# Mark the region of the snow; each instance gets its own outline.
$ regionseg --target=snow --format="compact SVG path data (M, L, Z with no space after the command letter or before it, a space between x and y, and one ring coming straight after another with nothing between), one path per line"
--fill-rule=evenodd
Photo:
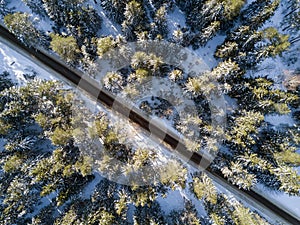
M99 34L103 36L110 36L108 35L116 36L120 34L121 34L121 27L120 25L113 22L107 17L105 12L101 6L100 3L96 4L94 0L90 0L86 3L89 5L93 7L100 16L102 19L102 26L100 31Z
M11 48L4 44L0 37L0 72L6 71L10 73L10 77L14 83L21 85L25 84L27 82L24 76L24 74L33 74L33 71L37 73L39 78L49 80L56 80L58 79L47 71L43 69L36 64L19 53L18 53Z
M183 12L176 6L174 6L174 9L170 12L168 12L166 17L167 19L167 23L169 31L169 33L170 37L171 37L174 31L184 27L186 26L185 21L185 16L184 12Z
M263 185L261 184L257 184L256 188L260 194L269 199L276 205L285 209L289 212L293 213L299 220L300 218L300 198L296 196L290 196L287 194L280 192L276 191L272 191Z
M217 66L218 62L214 57L215 50L219 44L220 46L224 41L226 37L225 35L218 35L216 36L210 40L208 42L205 46L198 49L197 50L192 50L192 48L190 46L191 51L194 51L195 54L199 56L210 69L212 69Z
M292 126L296 125L294 121L291 116L291 115L287 114L289 115L266 115L265 117L265 121L268 122L274 126L278 126L284 124L288 124L286 125Z
M83 199L88 199L90 198L92 194L95 189L96 185L103 179L98 172L94 172L93 174L95 177L92 181L88 183L88 184L84 189L80 195Z
M37 28L46 32L52 32L52 26L54 25L53 21L49 20L51 19L47 17L42 17L37 14L32 12L32 11L23 1L19 0L20 1L12 1L8 4L8 8L12 8L14 9L13 11L26 13L31 14L33 19L36 24Z
M31 73L35 70L40 78L54 80L58 79L48 72L4 44L0 41L0 72L7 71L10 73L13 81L21 85L25 83L24 73ZM188 188L182 190L168 191L166 198L158 197L157 201L159 202L164 212L167 214L174 210L179 210L184 208L184 198L190 199L195 204L199 214L204 216L206 213L200 200L197 200ZM258 67L257 71L250 71L246 76L263 76L267 75L274 80L278 88L282 88L283 72L289 68L295 68L296 64L287 67L281 57L265 59ZM289 196L283 193L276 192L272 192L260 184L256 187L268 198L273 199L276 204L282 205L290 211L297 215L300 215L300 198ZM194 52L211 68L216 66L219 62L213 57L216 46L222 44L225 38L225 35L218 35L209 41L205 47L202 47ZM121 29L120 25L112 23L106 16L100 4L95 4L93 0L89 0L89 4L95 8L103 20L102 27L99 33L101 35L111 35L116 36L121 33ZM185 27L185 14L175 6L174 11L168 13L168 26L171 34L180 27ZM137 130L131 125L128 129L130 134L137 134L130 142L139 142L135 145L153 146L156 146L146 135ZM275 126L283 124L294 125L294 122L290 115L266 115L265 120ZM94 180L86 186L82 193L82 198L89 198L96 185L101 181L102 178L96 171ZM41 199L40 203L31 215L35 215L39 212L41 208L51 203L51 198L55 197L56 193L55 193ZM281 9L279 9L274 16L264 27L273 26L277 27L282 20ZM9 6L14 7L18 11L31 13L31 10L21 1L12 1ZM48 31L52 31L50 19L41 19L38 23L39 28ZM157 148L161 152L160 159L164 163L169 155L172 153L166 154L161 145ZM223 187L216 185L218 190L229 195L230 199L235 197L231 194ZM0 152L5 143L5 139L0 139ZM229 101L229 105L234 108L234 103ZM117 115L111 116L116 119ZM100 107L102 111L104 107ZM191 178L189 177L188 183ZM300 168L298 170L300 174Z
M52 202L52 198L53 200L56 196L57 198L57 192L53 192L48 195L40 199L38 203L35 205L34 210L33 212L26 215L26 218L32 218L37 215L38 215L41 210L45 207L51 204Z
M0 154L4 149L4 147L6 143L6 139L0 138Z
M165 214L169 214L172 210L176 210L176 211L184 209L184 200L179 190L174 190L176 191L170 191L168 192L166 197L164 198L160 196L157 199L162 209L165 213Z
M249 70L246 75L248 77L260 77L267 76L275 81L275 87L278 88L283 89L282 83L286 78L288 71L292 71L300 67L299 61L299 57L295 63L291 64L287 62L290 55L292 55L299 50L300 46L300 41L293 44L287 51L283 53L282 57L278 56L271 58L271 57L264 60L259 64L255 70ZM282 2L279 6L275 13L264 25L261 30L265 29L269 27L275 27L280 33L285 34L290 34L281 30L282 28L281 24L283 20L284 16L284 12L288 5L287 2ZM299 37L300 31L294 35Z
M27 13L31 14L32 12L30 8L22 1L9 1L9 4L6 6L11 9L15 9L14 11Z

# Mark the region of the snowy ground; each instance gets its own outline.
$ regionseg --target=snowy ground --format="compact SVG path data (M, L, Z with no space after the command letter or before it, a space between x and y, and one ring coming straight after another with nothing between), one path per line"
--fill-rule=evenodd
M44 79L55 80L56 78L48 72L5 45L0 42L0 72L7 71L10 73L13 81L21 85L27 81L23 75L27 73L32 74L34 70L40 78ZM282 88L282 82L284 79L284 71L294 69L300 66L296 64L289 65L288 67L281 57L277 57L274 59L266 59L258 66L257 70L248 72L248 76L263 76L267 75L275 80L277 87ZM167 213L174 209L181 209L183 206L183 196L194 201L195 201L194 196L187 190L169 191L167 198L157 198L163 210ZM280 205L282 205L295 214L300 215L300 197L290 197L284 194L276 192L271 192L262 186L258 186L259 190L261 190L264 195L278 203ZM210 41L208 43L205 48L200 48L194 52L207 63L207 65L211 68L217 65L217 61L213 57L215 47L223 42L225 36L218 35ZM98 13L103 19L103 24L99 34L102 35L119 35L121 28L119 25L113 24L105 15L99 3L96 8ZM185 27L185 21L183 13L176 7L175 10L168 14L169 24L170 34L180 26ZM290 116L272 116L268 115L264 119L276 126L283 124L293 125L295 123ZM279 9L271 20L264 27L274 26L277 27L282 20L281 9ZM96 183L102 179L97 175L93 182L88 185L82 194L83 197L88 198L91 192L95 187ZM17 11L28 12L32 11L21 1L13 1L10 6L16 7ZM51 31L51 22L46 19L39 21L39 27L46 31ZM196 206L200 215L206 214L201 205L202 204ZM0 150L3 149L4 140L0 138ZM48 199L44 199L42 205L47 203ZM90 0L88 4L93 5L94 1ZM137 138L142 140L145 136L141 136Z
M6 71L10 73L12 81L17 84L22 85L26 83L26 79L24 75L25 74L32 74L35 72L38 74L41 79L54 80L58 79L51 74L20 54L13 50L2 42L1 43L1 38L0 40L0 72Z
M281 193L277 191L271 191L264 186L258 184L256 188L260 191L258 193L262 194L264 196L269 199L272 199L272 202L276 204L274 205L281 205L286 211L291 212L296 216L299 218L300 218L300 197L290 196L284 193Z

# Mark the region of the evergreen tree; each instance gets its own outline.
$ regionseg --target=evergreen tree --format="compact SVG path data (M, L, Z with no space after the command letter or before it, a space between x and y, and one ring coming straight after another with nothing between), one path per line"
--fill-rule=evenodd
M129 1L127 0L101 0L101 5L106 12L107 12L109 17L116 22L120 24L124 21L125 17L124 16L126 5Z
M283 35L278 32L275 28L271 27L269 27L263 31L265 39L269 42L266 46L264 46L258 50L257 55L257 60L260 60L262 56L263 57L267 57L271 56L273 57L277 55L281 55L283 51L285 51L290 45L289 40L288 42L289 36L290 35Z
M136 32L139 32L147 30L147 18L144 10L141 4L134 0L126 4L125 11L124 13L125 19L122 24L122 29L123 33L127 40L132 41L136 40L137 36Z
M67 37L64 37L57 34L51 34L52 42L51 40L50 46L63 60L72 65L78 63L79 56L78 54L80 51L76 42L75 38L71 36Z
M213 22L207 27L202 30L202 33L200 38L201 40L200 39L200 44L202 45L206 44L209 40L213 38L218 30L219 30L220 26L220 22L219 21L215 21Z
M12 81L10 80L9 75L10 75L7 71L3 71L0 75L0 92L1 92L5 89L12 87L14 85Z
M0 0L0 15L1 17L4 16L10 12L10 11L7 7L8 1L6 0Z
M257 131L258 127L263 120L264 120L264 116L261 113L252 111L245 111L245 110L241 112L241 115L235 118L234 126L231 128L230 132L227 136L227 139L231 141L237 145L239 145L244 148L251 145L255 144L255 140L256 138L255 133L259 132Z
M66 0L68 1L60 0L51 1L49 0L42 0L44 4L45 9L48 15L56 24L56 32L58 33L59 29L63 27L67 29L69 33L73 35L77 40L79 45L81 46L86 38L90 40L92 38L97 36L97 32L101 27L101 18L93 8L84 6L85 0Z
M122 89L123 81L122 77L119 73L115 72L111 72L107 74L106 75L103 80L104 84L104 87L113 92L117 92L121 90Z
M109 37L100 38L98 39L97 44L97 54L101 57L103 57L105 54L106 53L113 49L116 45L116 41L114 40L112 36L107 36Z
M135 211L134 214L134 225L140 225L145 224L154 225L165 224L165 221L163 217L163 212L158 202L154 201L150 206L144 205L146 206L138 206Z
M212 182L210 178L209 178L204 174L203 174L199 177L195 177L194 176L192 186L193 184L193 191L198 199L205 199L205 201L209 202L212 204L216 204L217 202L217 192L215 187Z
M5 24L11 32L17 36L21 41L27 45L32 46L45 46L47 42L45 37L42 33L42 32L35 28L35 24L32 21L32 19L29 14L25 13L16 12L16 13L6 15L4 18L4 22Z
M47 16L47 14L43 6L43 1L41 0L22 0L33 12L43 17Z
M287 9L284 13L284 18L282 23L283 25L283 31L288 31L292 33L298 33L296 32L300 30L300 12L299 1L297 0L291 0L287 1L288 5Z
M200 222L202 222L198 215L197 211L191 201L185 199L185 202L184 209L179 211L172 211L170 214L170 224L177 224L175 225L184 224L189 224L198 225L203 224Z
M166 17L167 11L166 6L162 6L156 11L154 19L154 23L151 24L151 35L153 38L154 39L158 36L156 35L160 35L164 38L167 36L168 32L167 21Z
M275 10L278 8L280 0L274 0L273 2L269 1L266 1L267 4L263 3L264 7L260 7L257 9L255 10L261 10L252 16L250 16L248 15L243 17L245 26L246 25L250 25L248 26L252 27L250 28L255 30L262 26L264 22L274 15ZM262 1L258 0L256 0L260 3ZM252 3L255 4L255 3L256 2Z

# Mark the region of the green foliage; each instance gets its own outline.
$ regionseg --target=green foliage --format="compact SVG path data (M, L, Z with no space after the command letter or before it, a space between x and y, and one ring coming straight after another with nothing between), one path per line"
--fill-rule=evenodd
M146 206L150 207L157 197L157 191L155 187L149 186L145 188L146 187L141 187L133 186L132 188L132 192L131 199L134 205L137 207L141 206L142 207Z
M50 136L50 138L52 142L54 145L63 146L70 140L72 136L72 132L69 130L63 130L62 128L58 127L56 127L56 128Z
M166 16L167 14L167 10L165 5L161 6L155 13L154 21L151 25L151 34L153 39L157 38L158 35L165 38L166 37L168 33L168 29Z
M246 170L248 169L243 168L243 164L240 162L232 162L231 161L229 169L228 167L224 167L222 168L222 172L227 179L234 184L243 189L248 189L248 190L252 187L257 183L257 180L255 175L251 174Z
M121 75L119 73L115 72L108 72L104 78L103 77L104 87L113 92L114 92L118 91L122 89L123 79Z
M69 210L69 211L65 213L62 219L58 220L55 221L54 225L67 225L71 224L75 225L79 225L81 224L77 217L78 217L75 211L73 210Z
M10 173L14 172L21 167L21 165L23 161L22 157L19 155L14 155L10 157L6 160L4 165L3 166L4 171L8 173Z
M239 15L241 9L244 5L247 2L244 0L220 0L218 1L224 4L224 15L226 19L231 20L235 17Z
M108 17L112 19L114 21L120 24L122 23L124 19L124 15L126 4L127 2L128 4L128 0L101 0L101 4L104 10L108 13Z
M285 150L287 151L275 153L274 157L278 162L283 163L289 164L295 166L300 166L300 155L299 153L295 153L295 151L293 151Z
M217 204L217 191L215 187L210 178L207 177L207 175L203 174L202 173L200 177L194 177L193 180L193 190L196 195L198 199L204 199L212 204Z
M147 18L144 10L141 4L137 1L133 0L126 4L125 11L124 13L125 19L122 24L122 29L124 36L128 39L126 40L132 41L136 40L136 33L143 31L146 29L147 22Z
M31 46L35 46L42 45L45 43L45 38L42 34L35 26L36 25L30 15L26 13L14 12L16 13L6 15L4 18L4 23L10 31L18 37L21 41L27 45Z
M170 161L160 169L160 182L165 185L169 186L174 190L176 186L181 186L179 187L184 188L186 184L187 169L185 168L176 161Z
M252 213L249 208L247 208L243 206L240 204L236 204L235 206L234 204L234 209L232 213L232 217L234 224L245 225L251 224L256 225L267 225L268 223L263 219L256 214Z
M291 195L295 195L299 196L300 184L300 176L297 172L297 171L290 167L289 166L279 165L279 166L273 169L272 171L280 182L280 190L290 194Z
M236 42L232 42L228 41L229 42L225 42L221 47L217 48L216 53L215 51L215 56L219 58L228 58L233 56L236 55L239 49L238 46L239 46Z
M115 208L116 212L119 216L125 213L126 213L126 212L128 208L128 197L125 191L121 192L118 193L119 197L119 201L118 199L115 203Z
M165 224L165 221L163 217L163 212L158 202L154 201L151 205L151 206L138 206L134 212L134 225L142 225L147 224L156 225Z
M76 42L75 38L71 36L65 37L61 36L58 34L51 34L52 42L51 40L50 46L60 57L68 63L75 64L76 62L79 58L78 54L80 51Z
M85 4L85 0L54 0L56 1L48 0L42 0L44 4L43 5L48 15L56 24L57 31L64 26L68 31L68 33L73 35L72 36L79 42L77 43L81 46L86 38L89 40L93 37L97 37L97 32L101 27L101 22L102 22L101 18L94 9L89 6Z
M116 43L113 38L112 36L107 36L109 37L100 38L98 39L97 44L97 54L101 57L103 57L105 54L106 53L113 49L116 45Z
M273 27L270 27L262 31L265 38L268 44L260 49L259 49L257 54L259 59L262 57L267 57L269 56L274 57L277 55L281 55L282 53L283 52L288 49L290 45L289 40L289 35L285 35L281 34Z
M148 149L140 149L140 148L136 150L133 156L133 162L134 162L133 166L135 170L137 170L141 168L150 164L152 159L153 160L156 156Z
M235 125L231 128L229 132L226 136L227 139L235 144L240 146L244 148L250 145L254 145L255 143L255 139L253 135L254 134L258 133L258 127L264 119L264 117L261 113L253 111L245 111L245 110L241 112L241 115L235 118Z

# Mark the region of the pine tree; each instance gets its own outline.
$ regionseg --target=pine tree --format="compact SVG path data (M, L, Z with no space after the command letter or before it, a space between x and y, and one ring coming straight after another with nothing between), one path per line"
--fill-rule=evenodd
M101 0L101 5L106 12L107 12L109 17L114 21L120 24L124 21L125 18L124 15L126 4L130 1L126 0Z
M168 29L166 16L167 12L166 6L162 6L156 11L154 19L154 23L151 24L151 31L150 33L154 40L158 35L160 35L164 38L166 37L168 33Z
M142 206L137 207L134 213L134 225L150 224L152 225L165 224L165 221L163 217L163 212L158 202L154 201L151 205L152 206L147 206L147 205L142 207Z
M3 16L4 16L10 12L10 11L7 6L8 2L7 0L0 0L0 15Z
M101 57L103 57L105 53L109 52L111 50L116 46L116 42L113 38L112 36L107 36L109 37L100 38L98 39L97 44L97 54Z
M139 32L147 30L147 18L144 10L141 4L134 0L126 4L125 12L124 13L125 19L122 24L122 29L123 33L127 40L132 41L136 40L137 36L136 32Z
M204 174L201 174L201 176L193 178L193 184L192 182L193 187L193 191L198 199L205 199L205 201L209 202L212 204L217 204L217 191L210 178L206 177L208 176Z
M224 4L224 15L225 19L230 20L231 20L237 16L239 15L241 9L245 3L245 1L243 0L221 0L220 2Z
M297 0L291 0L289 1L288 2L288 6L286 11L284 15L283 24L282 22L284 29L283 27L283 31L289 31L289 33L295 33L300 30L300 25L299 27L300 21L300 16L299 5L299 1Z
M195 207L192 203L191 201L184 199L185 201L184 209L182 210L176 211L172 211L170 214L170 220L171 224L189 224L198 225L203 224L200 222L202 222L198 215L197 211Z
M215 21L213 22L207 27L202 30L200 40L200 44L203 45L204 45L211 39L215 36L220 27L220 23L219 21Z
M219 58L228 59L230 57L236 56L239 48L238 47L239 45L235 42L228 42L230 41L226 42L220 47L218 47L215 53L215 56Z
M267 4L263 7L262 7L258 13L253 15L253 17L250 16L244 17L244 24L248 25L252 28L251 29L255 30L262 26L264 22L274 15L275 10L278 8L280 0L274 0L273 2L267 1L266 2Z
M38 14L43 17L47 16L47 14L43 6L43 4L42 0L22 0L34 13Z
M79 62L77 61L79 58L78 54L80 51L76 42L75 38L71 36L67 37L64 37L57 34L51 34L52 42L51 40L50 46L61 58L72 65L73 65Z
M44 46L46 43L46 39L42 32L35 28L35 24L32 21L32 19L29 14L25 13L16 12L16 13L6 15L4 18L4 22L5 24L11 32L17 36L21 41L27 45L32 46Z
M111 72L107 74L106 75L103 79L104 85L105 88L113 92L117 92L121 90L122 88L123 83L123 79L121 75L119 73L115 72Z
M245 148L248 146L255 144L255 139L256 139L254 134L258 132L258 127L264 119L264 117L261 113L253 111L249 111L243 110L240 115L234 119L234 125L230 130L228 136L227 134L227 139L235 144Z
M2 71L4 72L0 73L0 92L1 92L6 89L12 87L14 85L10 78L9 77L10 74L6 71Z
M161 168L160 177L160 179L161 183L170 187L173 189L175 189L176 185L182 187L180 188L184 188L186 184L186 178L187 172L186 168L184 168L176 161L171 161Z
M268 44L257 50L257 61L259 61L262 59L260 58L265 58L271 56L273 57L277 55L281 55L283 51L284 51L289 48L290 44L288 40L289 39L289 35L284 35L279 33L275 28L271 27L269 27L263 31L265 39L268 41Z
M86 38L90 40L90 39L97 36L97 32L101 27L101 23L102 21L100 17L97 13L93 8L84 6L85 0L57 0L53 1L47 0L42 0L44 4L45 9L49 17L56 23L56 27L55 31L58 33L59 29L63 27L67 29L69 33L73 35L77 40L79 45L81 46Z

